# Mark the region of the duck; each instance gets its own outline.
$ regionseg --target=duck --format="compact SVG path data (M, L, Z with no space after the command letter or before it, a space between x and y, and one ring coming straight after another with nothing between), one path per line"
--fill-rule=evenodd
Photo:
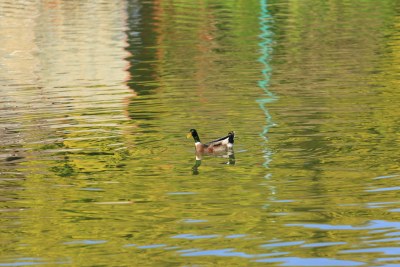
M235 134L234 131L229 132L227 136L222 137L210 142L206 143L205 144L201 143L200 138L196 130L194 129L190 129L187 135L187 138L193 137L193 138L195 142L195 147L196 153L207 154L221 153L222 152L232 151L234 142L234 138Z

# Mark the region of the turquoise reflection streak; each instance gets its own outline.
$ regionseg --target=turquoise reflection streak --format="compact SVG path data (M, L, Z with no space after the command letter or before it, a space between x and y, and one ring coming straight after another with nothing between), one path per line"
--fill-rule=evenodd
M267 0L260 0L260 6L261 10L259 19L260 23L260 27L261 33L259 36L261 40L259 44L260 48L261 55L259 59L263 66L262 73L262 79L258 83L259 87L264 91L266 97L256 100L262 110L264 111L266 119L266 123L261 134L265 141L268 141L267 134L269 131L269 129L275 125L272 120L272 118L267 108L267 104L277 100L277 96L269 90L269 86L271 74L272 70L269 63L272 51L272 36L273 34L270 29L270 25L273 17L269 14ZM271 160L271 156L272 152L268 149L264 149L264 159L265 157L264 167L268 167Z

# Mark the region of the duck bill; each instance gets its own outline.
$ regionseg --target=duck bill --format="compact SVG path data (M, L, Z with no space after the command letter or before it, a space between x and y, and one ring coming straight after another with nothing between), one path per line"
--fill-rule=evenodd
M190 131L187 135L187 138L190 138L191 137L191 133Z

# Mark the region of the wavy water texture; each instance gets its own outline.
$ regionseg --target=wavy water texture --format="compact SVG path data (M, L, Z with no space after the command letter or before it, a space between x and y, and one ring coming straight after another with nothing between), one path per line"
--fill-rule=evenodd
M399 41L400 9L396 0L369 1L207 0L133 0L111 1L102 0L16 1L0 1L0 214L0 266L251 266L399 266L400 213L399 190L399 85L400 45ZM193 140L184 138L190 128L196 128L202 141L210 141L235 130L235 152L228 155L195 157Z

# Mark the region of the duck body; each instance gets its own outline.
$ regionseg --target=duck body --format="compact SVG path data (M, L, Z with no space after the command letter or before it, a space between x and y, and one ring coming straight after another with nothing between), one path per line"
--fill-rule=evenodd
M212 141L207 143L201 143L199 136L196 130L195 129L191 129L188 134L187 136L189 139L191 135L192 136L195 142L195 148L197 153L208 154L213 154L225 152L229 151L233 149L234 139L234 132L232 131L228 133L228 135Z

